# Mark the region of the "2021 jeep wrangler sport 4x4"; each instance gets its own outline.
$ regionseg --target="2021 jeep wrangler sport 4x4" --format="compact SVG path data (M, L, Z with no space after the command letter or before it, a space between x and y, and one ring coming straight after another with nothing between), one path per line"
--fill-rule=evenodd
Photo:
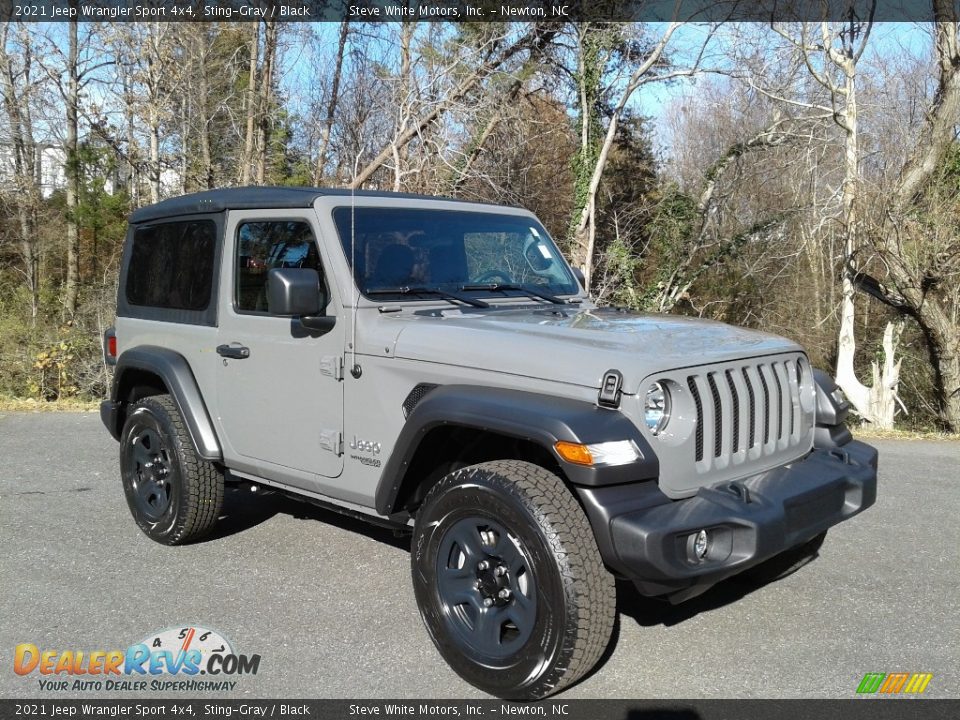
M812 369L801 346L777 336L684 317L638 314L594 305L538 220L526 210L410 195L314 189L242 188L204 192L164 201L133 212L122 258L116 324L105 339L107 357L115 366L111 397L101 405L102 420L120 444L120 468L126 500L138 526L156 542L173 545L199 538L217 522L226 482L264 485L399 528L411 527L412 584L426 628L442 656L465 680L498 697L531 699L557 692L591 670L609 642L615 614L615 576L633 581L641 593L680 602L721 580L776 556L817 547L828 529L875 502L877 453L846 430L847 403L829 377Z

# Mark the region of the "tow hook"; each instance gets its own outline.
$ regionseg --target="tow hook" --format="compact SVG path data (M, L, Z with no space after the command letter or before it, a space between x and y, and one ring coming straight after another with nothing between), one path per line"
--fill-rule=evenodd
M829 454L839 460L848 465L852 464L851 458L847 452L841 448L833 448L829 450Z
M745 504L749 504L751 501L748 488L739 481L733 481L720 488L725 492L730 494Z

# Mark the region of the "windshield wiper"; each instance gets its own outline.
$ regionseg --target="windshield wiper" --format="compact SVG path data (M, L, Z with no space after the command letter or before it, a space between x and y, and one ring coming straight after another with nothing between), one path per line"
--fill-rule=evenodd
M574 301L567 301L556 296L539 290L527 285L513 284L488 283L486 284L471 284L459 286L461 291L514 291L524 293L530 297L542 299L554 304L567 304Z
M451 302L458 302L479 308L487 308L491 305L481 300L467 297L435 288L416 287L402 286L404 287L380 288L366 291L366 295L386 295L390 294L409 295L433 295L442 298Z

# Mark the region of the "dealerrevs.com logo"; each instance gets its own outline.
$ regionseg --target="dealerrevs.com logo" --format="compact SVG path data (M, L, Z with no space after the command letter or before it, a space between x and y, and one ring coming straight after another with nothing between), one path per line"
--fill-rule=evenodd
M257 674L261 660L260 654L236 654L230 641L216 631L197 626L170 627L152 634L122 650L72 650L42 649L32 643L17 644L14 654L14 672L21 676L37 676L40 689L46 691L232 691L238 683L237 676Z

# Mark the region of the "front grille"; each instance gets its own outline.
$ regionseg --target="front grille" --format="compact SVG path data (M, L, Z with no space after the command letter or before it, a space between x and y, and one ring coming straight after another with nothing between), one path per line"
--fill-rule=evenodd
M799 357L791 357L749 362L735 367L707 369L687 375L685 383L690 390L697 412L694 457L700 471L772 455L800 443L803 424L801 404L801 385L810 380Z
M696 406L695 453L695 458L698 463L703 460L703 420L702 403L699 396L693 376L687 378L687 383Z
M751 447L755 445L756 419L756 396L752 385L747 374L746 368L741 368L741 372L747 388L749 397L749 425L748 446Z
M740 411L739 398L736 386L732 377L732 370L727 370L725 373L729 389L731 393L733 405L733 417L738 419ZM740 424L735 422L732 429L733 437L732 446L736 448L740 447Z
M716 426L714 437L714 457L719 457L722 450L722 420L723 416L721 398L714 378L717 373L709 373L707 376L711 392L714 410L714 415Z

